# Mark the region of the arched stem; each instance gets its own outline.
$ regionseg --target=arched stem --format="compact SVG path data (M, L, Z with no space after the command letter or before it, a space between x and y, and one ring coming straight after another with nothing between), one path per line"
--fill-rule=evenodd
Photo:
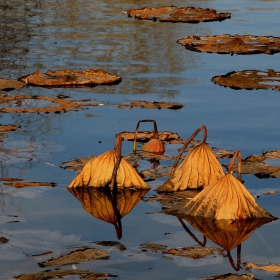
M242 159L241 152L237 150L234 154L230 163L228 166L228 175L232 170L232 169L234 162L236 158L237 156L238 158L238 179L241 183L242 181L242 176L241 171Z
M184 144L180 150L178 156L176 158L172 168L171 174L173 173L176 168L179 161L182 155L186 148L190 143L202 129L204 130L204 134L203 138L202 143L205 143L207 138L207 129L205 125L201 125L189 138Z
M241 268L241 245L240 243L237 247L237 266L235 266L234 262L230 253L230 251L227 251L227 256L231 265L234 269L234 270L239 271Z
M158 134L157 125L155 120L147 119L145 120L139 120L136 127L134 135L133 150L134 154L136 150L137 139L137 135L139 127L141 122L153 122L154 124L154 128L152 133L154 138L157 139L158 139Z

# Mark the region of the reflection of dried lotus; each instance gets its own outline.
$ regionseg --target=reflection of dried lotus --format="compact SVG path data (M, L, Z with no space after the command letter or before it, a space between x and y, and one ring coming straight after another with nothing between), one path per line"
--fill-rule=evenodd
M136 150L137 135L139 126L141 122L152 122L154 123L153 138L151 139L146 143L142 146L142 150L147 152L159 154L163 154L165 150L164 144L163 143L159 138L157 129L157 125L155 121L153 120L140 120L137 124L134 137L133 152L137 151Z
M188 49L193 51L213 53L226 54L257 54L259 53L272 54L280 52L280 38L274 37L257 36L249 35L240 36L238 35L233 36L228 34L223 35L209 36L194 36L192 37L188 36L184 38L177 41L179 43L183 45Z
M195 23L211 21L221 21L231 17L231 13L218 13L213 9L205 8L205 9L197 7L183 7L167 6L163 6L159 8L150 8L136 9L132 9L128 11L128 16L137 18L135 19L157 20L167 22L180 22Z
M267 223L272 221L272 219L252 219L247 221L241 220L233 220L235 221L225 219L221 220L213 220L208 218L196 217L190 216L188 215L183 217L199 232L204 236L208 238L220 246L226 251L230 251L246 240L256 229L262 226Z
M241 177L241 154L238 150L234 155L228 167L228 174L226 175L218 181L212 184L203 190L196 196L179 209L174 209L178 215L184 214L183 215L195 216L213 219L244 220L258 218L269 219L274 219L274 217L260 206L242 183L231 174L232 166L236 157L238 156L238 168L240 179Z
M233 71L223 75L213 76L212 81L216 84L218 84L225 87L229 87L235 89L245 89L249 90L256 89L267 89L280 90L280 73L270 69L266 71L256 70L246 70L237 72Z
M195 131L193 135L189 138L181 149L174 164L170 175L167 181L161 186L156 190L159 192L169 192L180 191L188 189L196 189L206 187L212 183L217 181L225 175L222 167L212 151L206 143L207 133L207 128L203 125ZM178 167L176 167L179 160L182 154L187 146L202 129L204 129L204 137L203 141L190 152L183 161Z
M40 86L52 87L67 86L86 86L84 85L93 86L107 84L119 83L121 80L121 78L115 75L111 75L104 71L99 69L92 69L80 71L69 70L58 70L53 72L49 70L44 74L38 71L34 72L33 74L20 77L19 80L29 85Z
M122 141L120 137L121 136L117 136L115 147L111 150L104 153L92 159L86 164L81 172L74 179L67 188L83 187L84 186L99 188L109 186L112 190L116 184L117 188L123 188L121 189L130 188L145 189L149 189L149 187L143 180L129 162L122 158L121 153L121 149ZM115 179L112 177L116 177Z

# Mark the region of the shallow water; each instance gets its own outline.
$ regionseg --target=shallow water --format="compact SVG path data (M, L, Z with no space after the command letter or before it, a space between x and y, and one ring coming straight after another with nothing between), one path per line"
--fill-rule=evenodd
M1 184L1 214L0 218L1 235L10 240L7 244L0 244L0 279L12 279L17 275L45 270L37 265L50 256L34 257L30 255L51 250L54 257L66 252L69 246L92 245L91 241L117 241L116 231L112 225L96 219L85 211L80 203L66 188L78 172L60 168L60 164L75 158L101 154L113 147L116 134L123 131L133 131L139 119L156 119L159 131L167 130L178 133L182 139L187 139L200 125L205 124L208 130L208 142L211 146L234 151L240 150L243 158L253 154L279 149L280 96L277 90L235 90L215 85L211 80L212 76L248 69L279 71L279 55L221 55L188 51L175 41L188 35L245 34L280 37L279 24L280 1L172 1L153 1L154 8L165 5L209 7L221 12L232 12L232 18L221 22L212 22L195 24L142 21L127 17L126 10L151 6L150 1L69 1L16 1L0 2L0 77L7 79L16 79L21 76L38 71L65 69L82 70L92 68L99 68L122 77L122 83L112 86L99 86L91 88L64 88L47 89L36 87L28 87L8 92L9 95L41 95L55 97L59 94L68 95L72 99L91 98L98 104L105 105L59 114L1 114L1 124L14 124L22 127L2 137L0 144L1 158L1 177L13 177L32 182L56 182L56 187L29 187L18 189ZM140 243L152 242L172 247L197 246L195 242L187 233L175 217L162 214L146 214L161 211L162 204L142 201L123 219L123 236L120 241L128 250L121 251L114 247L96 246L104 250L110 250L110 260L98 260L76 264L77 268L117 275L119 279L195 279L202 276L235 273L227 258L218 255L200 259L181 258L172 256L173 260L164 258L162 253L141 252ZM241 262L254 262L259 264L280 263L279 236L280 224L276 221L257 229L242 245ZM118 105L134 100L177 102L187 105L180 110L156 109L119 109ZM279 190L279 179L259 179L252 175L244 175L245 186L255 195L261 195L266 192ZM279 194L259 197L258 203L275 216L280 216ZM256 270L248 271L243 268L237 274L253 273L256 278L270 279L272 274ZM163 183L166 178L161 178L149 183L151 190L146 196L155 195L154 189ZM123 154L131 153L133 143L124 141ZM149 169L152 164L143 158L138 170ZM175 155L177 147L166 149L169 155ZM209 240L207 246L219 247ZM236 248L231 254L236 260ZM162 165L170 165L174 162L163 162ZM143 130L150 127L143 125Z

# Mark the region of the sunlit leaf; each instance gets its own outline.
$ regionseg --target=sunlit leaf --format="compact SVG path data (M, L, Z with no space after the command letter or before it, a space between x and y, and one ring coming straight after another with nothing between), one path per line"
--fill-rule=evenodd
M12 80L8 80L0 78L0 90L8 91L9 90L18 89L23 87L24 85L25 87L25 83L21 82L22 81Z
M177 103L163 102L157 102L139 101L132 101L130 105L124 104L119 105L118 107L122 109L129 109L138 107L142 108L151 109L171 109L175 110L180 109L185 106L185 105Z

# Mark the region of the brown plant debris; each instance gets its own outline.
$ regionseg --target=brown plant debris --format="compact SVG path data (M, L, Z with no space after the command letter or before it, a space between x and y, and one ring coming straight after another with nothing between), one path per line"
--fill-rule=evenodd
M64 169L76 170L77 171L82 170L86 163L88 162L95 157L93 154L92 156L88 156L79 158L75 158L67 162L64 162L60 164L60 167Z
M169 250L165 251L163 251L163 254L171 254L177 256L196 259L204 258L215 253L217 253L223 256L225 256L224 255L221 249L217 248L205 247L184 247L182 248L170 248Z
M0 97L0 104L8 104L11 102L16 101L18 106L14 108L4 107L0 107L0 112L9 113L60 113L67 112L71 110L79 109L83 107L98 106L98 104L90 104L88 99L84 100L68 100L50 97L45 96L26 95L20 96ZM48 101L56 104L56 106L40 107L38 105L42 101ZM30 101L32 101L30 105Z
M109 253L106 252L102 250L95 248L89 248L87 249L74 251L69 254L61 256L57 258L53 258L40 264L41 267L57 267L61 266L66 265L83 262L92 260L103 259L109 259L110 257Z
M33 257L42 256L47 255L52 253L53 252L49 250L41 253L30 255Z
M15 80L8 80L1 78L0 79L0 90L7 91L15 89L18 89L26 85L25 84L25 83Z
M52 182L29 182L17 181L13 181L11 182L6 182L4 183L5 185L12 186L16 188L33 187L43 186L47 186L52 187L56 186L56 184Z
M151 109L171 109L175 110L180 109L185 106L186 105L184 105L177 103L156 102L141 101L132 101L130 105L124 104L119 105L118 107L122 109L129 109L138 107L142 108Z
M263 270L265 271L270 272L280 272L280 266L279 264L275 264L261 265L256 264L248 262L245 262L244 264L246 269L252 269L250 268Z
M0 123L0 132L7 132L14 131L19 128L21 127L19 126L18 126L10 124L6 125L1 125Z
M235 35L223 34L225 35L207 36L188 36L184 38L177 41L188 49L193 51L213 53L226 54L257 54L261 53L268 54L272 54L280 52L280 38L276 37L257 36L249 35L239 36L241 35Z
M53 71L49 70L44 74L38 71L35 72L30 75L26 75L19 78L19 80L29 85L36 86L51 87L88 86L92 86L108 84L115 84L121 82L121 78L115 75L111 75L104 71L99 69L92 69L80 71L69 70L67 69L65 70L61 70Z
M257 280L259 279L255 278L253 274L242 274L240 275L236 274L229 273L221 275L206 276L200 277L197 279L212 280L219 280L223 279L230 280Z
M156 253L160 252L164 252L168 247L166 245L162 245L154 243L142 243L144 244L140 244L142 251L148 251Z
M160 140L167 142L169 142L173 140L179 140L180 136L176 133L175 133L168 131L164 131L162 132L158 132L158 136ZM137 142L148 142L153 137L153 133L149 131L140 131L138 132L137 133ZM133 132L124 131L117 134L124 140L130 141L134 141L134 137L135 133Z
M106 277L117 277L116 275L112 275L108 273L93 273L87 270L63 270L59 269L54 271L48 270L34 273L24 274L17 276L14 277L15 279L20 280L36 280L61 279L67 276L71 275L75 275L80 276L80 279L89 280L96 280L103 279Z
M0 236L0 245L3 244L5 244L9 242L9 239L6 238L2 236Z
M270 69L266 71L256 70L246 70L237 72L233 71L223 75L213 76L212 81L216 84L218 84L225 87L229 87L233 89L245 89L249 90L258 89L267 89L280 90L280 72L276 72Z
M124 251L128 249L122 244L122 243L114 241L95 241L97 242L92 242L98 245L107 246L113 247L117 247L120 251Z
M136 9L132 9L128 11L128 16L143 20L143 19L150 20L165 22L179 22L194 23L214 21L221 21L231 17L231 13L217 13L216 9L211 9L207 8L205 9L197 7L185 7L167 6L163 6L159 8L150 8Z

